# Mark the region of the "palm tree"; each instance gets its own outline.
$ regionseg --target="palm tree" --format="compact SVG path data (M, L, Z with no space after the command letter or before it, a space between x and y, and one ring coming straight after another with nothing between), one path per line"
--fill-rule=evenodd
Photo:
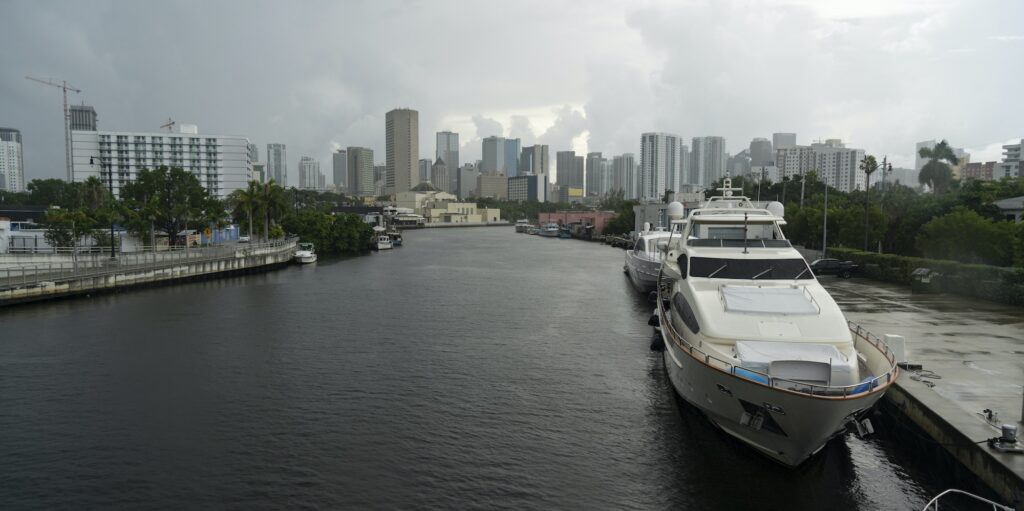
M960 162L946 140L942 140L932 148L922 147L919 151L919 157L930 159L922 168L919 174L919 184L928 185L935 194L944 194L953 179L951 165L956 165Z
M238 218L244 212L248 220L248 234L251 239L253 232L253 214L260 206L260 197L262 185L257 181L249 181L247 188L234 191L229 197L229 203L233 209L232 216Z
M272 180L259 187L258 199L259 209L264 213L264 239L269 240L269 234L270 222L272 218L276 219L285 211L287 207L283 188L279 186Z
M860 163L859 167L866 175L865 200L865 205L864 209L865 213L864 238L864 251L868 251L868 244L869 210L870 188L870 175L878 169L878 164L876 158L872 155L866 155Z

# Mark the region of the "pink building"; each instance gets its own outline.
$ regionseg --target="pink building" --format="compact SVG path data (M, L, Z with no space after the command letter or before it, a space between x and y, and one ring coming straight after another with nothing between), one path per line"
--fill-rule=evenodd
M615 217L616 213L612 211L561 211L552 213L539 213L539 222L541 225L552 222L562 225L577 223L594 226L594 232L598 234L603 233L605 224Z

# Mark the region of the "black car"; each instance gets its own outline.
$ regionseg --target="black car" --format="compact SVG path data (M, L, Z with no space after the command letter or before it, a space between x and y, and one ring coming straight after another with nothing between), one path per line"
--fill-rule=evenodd
M843 278L849 278L855 273L859 272L859 267L851 261L841 261L837 259L819 259L812 262L810 267L815 275L836 275Z

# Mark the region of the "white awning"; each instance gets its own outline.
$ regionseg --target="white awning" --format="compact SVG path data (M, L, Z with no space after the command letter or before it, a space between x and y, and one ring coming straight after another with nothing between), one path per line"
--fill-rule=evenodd
M800 288L784 287L728 286L722 286L721 290L727 312L775 314L815 315L820 312L810 295Z

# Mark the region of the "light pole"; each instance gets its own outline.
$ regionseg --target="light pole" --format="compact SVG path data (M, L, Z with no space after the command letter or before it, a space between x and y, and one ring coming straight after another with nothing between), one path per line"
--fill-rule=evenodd
M824 205L823 228L822 254L821 258L824 259L827 257L827 230L828 198L828 185L826 182L825 186Z
M110 169L106 160L102 156L96 157L90 156L90 165L95 165L95 160L99 160L101 168L107 167L108 179L108 189L110 194L111 206L110 242L110 256L111 260L116 259L114 248L114 229L113 206L114 197L112 183L112 169Z

